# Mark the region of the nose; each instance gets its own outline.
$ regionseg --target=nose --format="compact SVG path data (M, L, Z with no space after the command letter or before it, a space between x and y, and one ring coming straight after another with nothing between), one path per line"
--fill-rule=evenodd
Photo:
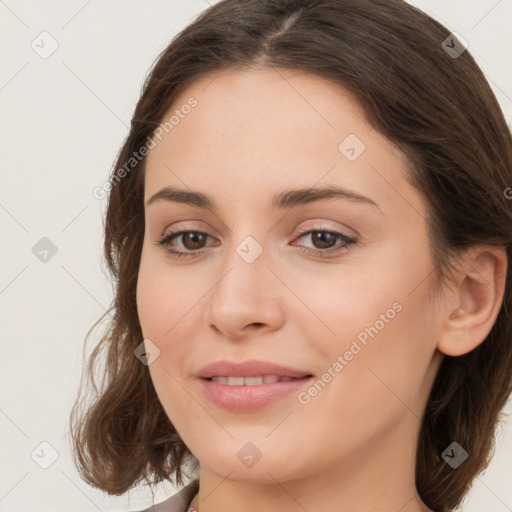
M207 297L209 303L206 313L205 320L207 325L219 334L234 340L239 340L251 335L256 331L260 333L271 332L280 328L284 321L284 308L283 286L275 275L275 271L271 271L267 265L266 259L261 256L250 264L234 253L227 264L223 273Z

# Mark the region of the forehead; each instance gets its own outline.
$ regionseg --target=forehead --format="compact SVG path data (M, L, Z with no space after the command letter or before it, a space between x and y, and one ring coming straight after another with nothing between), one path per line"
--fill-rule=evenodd
M267 198L280 190L296 187L312 187L316 185L338 185L379 199L378 204L396 206L400 196L409 198L401 205L410 209L410 201L421 203L422 199L405 180L407 171L405 157L393 143L370 126L361 107L349 93L337 84L313 74L292 70L262 68L257 70L225 70L199 79L181 93L161 121L164 129L147 157L145 199L169 184L201 191L218 198L218 202L232 203L239 196Z

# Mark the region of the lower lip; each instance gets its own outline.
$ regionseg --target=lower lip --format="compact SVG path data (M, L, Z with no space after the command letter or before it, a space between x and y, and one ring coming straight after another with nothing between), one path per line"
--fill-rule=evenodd
M216 405L222 408L233 411L251 411L264 407L285 397L298 392L312 381L314 377L304 377L304 378L287 381L257 385L245 386L232 386L216 382L201 378L200 380L202 389L207 398Z

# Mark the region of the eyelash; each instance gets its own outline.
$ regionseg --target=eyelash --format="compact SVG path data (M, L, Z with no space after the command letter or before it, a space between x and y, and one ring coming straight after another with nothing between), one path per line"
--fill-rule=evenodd
M344 243L342 247L326 249L325 250L304 248L300 249L305 253L316 256L324 257L341 252L344 249L349 249L357 243L357 239L338 231L325 229L319 228L321 229L311 229L299 230L300 234L299 238L300 238L313 233L327 233L334 235ZM202 231L192 230L184 230L164 234L156 244L164 248L169 253L174 256L181 257L193 257L202 254L205 250L195 251L177 251L168 247L169 243L175 238L187 233L194 233L208 236L208 234Z

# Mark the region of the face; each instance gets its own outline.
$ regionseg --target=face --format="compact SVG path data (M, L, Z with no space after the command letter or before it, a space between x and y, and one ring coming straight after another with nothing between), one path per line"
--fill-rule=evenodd
M294 70L228 71L199 80L181 94L161 123L176 118L160 133L146 160L145 205L145 235L137 287L138 314L144 337L160 353L148 367L158 396L174 427L205 470L237 480L272 483L343 470L356 460L371 460L388 467L397 459L393 453L411 453L424 406L440 361L436 345L440 314L432 300L433 270L428 247L425 199L407 182L407 163L398 148L368 124L359 105L340 86L313 75ZM209 364L228 361L235 366L205 369Z

